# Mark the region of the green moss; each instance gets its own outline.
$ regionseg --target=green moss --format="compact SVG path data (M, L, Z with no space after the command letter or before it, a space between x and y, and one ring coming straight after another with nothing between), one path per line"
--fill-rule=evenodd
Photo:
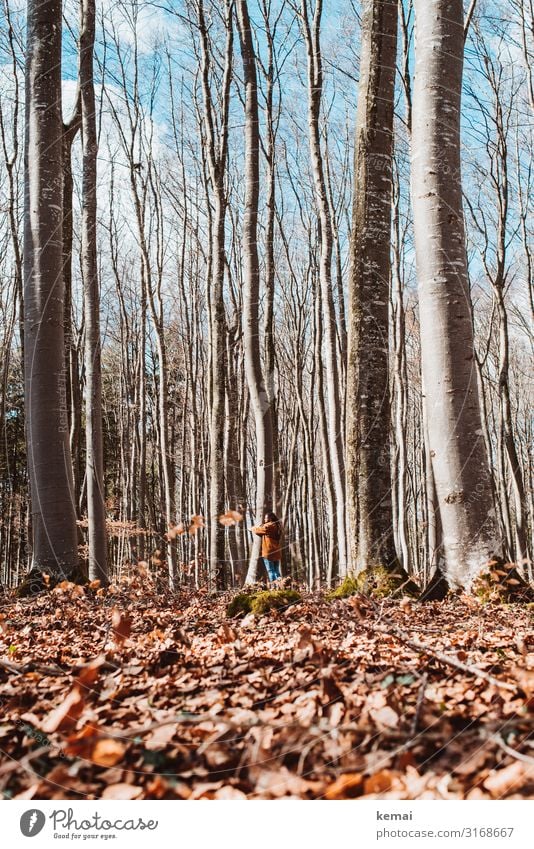
M252 612L257 615L262 615L273 609L280 609L296 603L301 600L301 595L296 591L288 589L280 589L278 590L269 590L260 592L254 596L251 605Z
M417 585L401 570L392 572L381 566L366 569L354 576L347 576L336 589L327 594L327 600L349 597L359 593L377 598L383 598L400 594L416 597L419 591Z
M360 592L357 579L350 576L346 576L340 585L336 589L332 590L326 594L327 600L343 599L354 595Z
M419 591L417 586L402 570L394 571L389 571L385 567L380 566L373 568L369 568L365 570L358 575L358 582L360 591L364 594L379 598L389 597L400 594L415 597L417 596Z
M244 614L245 615L251 612L251 607L253 596L251 593L244 592L236 595L227 606L227 612L226 610L227 617L232 618L240 614Z
M232 618L241 614L245 615L251 612L257 615L262 615L273 609L279 609L284 608L301 600L301 596L297 591L286 589L280 589L278 590L262 590L244 591L236 595L227 606L227 617Z

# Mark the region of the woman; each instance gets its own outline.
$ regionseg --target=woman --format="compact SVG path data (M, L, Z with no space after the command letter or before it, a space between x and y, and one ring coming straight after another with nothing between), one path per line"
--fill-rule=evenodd
M281 522L273 512L266 512L263 525L251 528L252 532L262 537L261 553L267 572L269 581L273 582L281 578L281 539L283 530Z

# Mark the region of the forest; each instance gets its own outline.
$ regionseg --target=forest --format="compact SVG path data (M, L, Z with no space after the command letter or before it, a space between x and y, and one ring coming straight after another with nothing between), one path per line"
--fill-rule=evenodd
M0 792L4 799L476 799L525 798L534 793L534 573L532 563L534 515L534 292L533 205L534 0L20 0L1 0L0 45Z

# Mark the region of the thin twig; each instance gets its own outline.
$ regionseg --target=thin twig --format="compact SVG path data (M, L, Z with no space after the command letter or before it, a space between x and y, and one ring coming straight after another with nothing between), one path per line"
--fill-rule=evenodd
M444 663L465 673L475 677L481 678L496 687L514 692L518 689L517 685L501 681L478 667L474 665L464 663L430 646L412 638L395 624L390 622L384 627L372 622L366 622L366 626L386 636L394 636L400 641L417 651L430 656Z
M420 716L421 709L423 704L426 687L428 680L428 675L425 671L422 678L418 694L415 713L411 728L411 736L414 736L416 734Z
M493 734L489 739L493 740L502 750L511 756L515 759L526 763L530 765L530 766L534 766L534 758L524 754L507 745L499 734Z

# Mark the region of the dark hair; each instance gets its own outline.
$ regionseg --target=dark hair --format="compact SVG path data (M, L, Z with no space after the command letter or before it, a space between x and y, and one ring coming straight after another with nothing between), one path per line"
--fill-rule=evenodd
M280 521L274 512L266 512L265 515L265 520L268 522L278 522Z

